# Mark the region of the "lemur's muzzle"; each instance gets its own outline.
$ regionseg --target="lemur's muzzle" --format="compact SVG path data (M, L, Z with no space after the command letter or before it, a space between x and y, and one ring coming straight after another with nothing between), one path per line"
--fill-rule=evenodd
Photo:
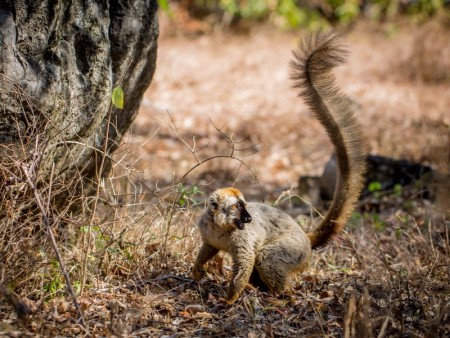
M242 219L243 223L250 223L252 220L252 218L250 214L245 210L246 215L244 215L244 217Z
M236 222L236 227L241 230L243 230L245 227L245 223L249 223L252 221L252 217L251 216L245 208L246 207L241 207L240 219Z

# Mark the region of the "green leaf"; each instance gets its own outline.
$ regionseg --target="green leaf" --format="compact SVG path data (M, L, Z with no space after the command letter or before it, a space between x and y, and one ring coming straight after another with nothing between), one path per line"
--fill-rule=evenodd
M370 192L381 191L381 189L382 187L380 182L374 181L376 182L372 182L368 185L368 189Z
M123 89L119 86L117 87L115 87L112 94L112 102L115 107L121 109L123 109L124 103L124 94Z

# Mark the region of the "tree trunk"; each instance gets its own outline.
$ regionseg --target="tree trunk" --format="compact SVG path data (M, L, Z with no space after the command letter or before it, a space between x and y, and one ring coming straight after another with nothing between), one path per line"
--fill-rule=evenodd
M48 181L50 176L66 179L78 176L88 179L95 175L104 149L106 135L108 138L108 155L116 148L123 134L135 117L144 92L151 82L155 67L158 31L156 0L1 0L0 5L0 154L4 158L21 154L29 160L34 156L39 158L37 162L38 181ZM126 103L123 110L111 108L111 94L114 86L122 86ZM105 164L102 175L108 171L109 166Z
M83 226L96 224L94 217L96 204L86 191L101 185L101 176L106 174L110 167L109 158L136 115L144 92L150 83L155 69L158 29L156 0L0 0L0 260L2 264L2 282L9 287L25 288L29 285L29 292L39 299L48 289L34 286L54 279L53 255L60 256L52 234L61 242L75 230L77 235L82 234ZM84 282L89 261L90 236L70 236L73 248L81 245L85 255L82 262L75 262L76 269L69 270ZM114 108L111 103L112 90L117 86L123 87L125 102L123 110ZM47 235L54 240L47 242Z

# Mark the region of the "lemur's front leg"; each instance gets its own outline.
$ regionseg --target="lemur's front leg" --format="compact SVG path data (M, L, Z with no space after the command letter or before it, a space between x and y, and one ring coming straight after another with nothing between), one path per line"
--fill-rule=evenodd
M219 250L209 245L210 244L203 243L202 247L201 247L194 265L192 273L195 280L198 281L204 277L205 273L204 265L211 259L219 252Z
M255 254L251 248L241 248L240 249L231 254L233 259L233 275L228 288L227 293L227 297L226 299L229 304L234 303L242 292L249 281L254 266L255 260Z

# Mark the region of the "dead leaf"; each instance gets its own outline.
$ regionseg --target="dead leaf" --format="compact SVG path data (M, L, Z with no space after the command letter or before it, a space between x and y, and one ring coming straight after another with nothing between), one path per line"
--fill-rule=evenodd
M192 305L188 305L185 309L185 311L191 314L195 314L200 312L204 312L206 311L204 307L202 305L198 304L194 304Z

